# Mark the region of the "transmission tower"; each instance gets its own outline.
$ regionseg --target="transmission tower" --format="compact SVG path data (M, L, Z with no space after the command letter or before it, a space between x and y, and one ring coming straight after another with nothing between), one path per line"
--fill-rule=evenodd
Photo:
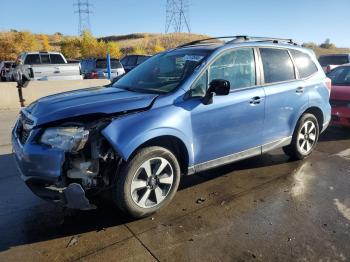
M75 9L76 7L75 13L77 13L79 17L78 31L79 35L81 35L85 29L86 30L91 31L90 19L90 15L92 12L91 10L92 6L89 2L89 0L78 0L76 1L78 2L74 3Z
M176 32L182 32L184 27L188 33L190 33L189 14L189 0L167 0L166 7L166 20L165 33L168 33L171 29L169 28L173 27L175 33Z

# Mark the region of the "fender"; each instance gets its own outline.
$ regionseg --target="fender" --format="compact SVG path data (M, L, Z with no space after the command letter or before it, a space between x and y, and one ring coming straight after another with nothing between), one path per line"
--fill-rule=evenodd
M192 166L194 161L194 153L192 143L191 144L192 138L185 134L192 134L190 120L189 113L184 110L179 111L180 108L171 114L167 111L168 116L165 120L161 117L163 109L154 110L137 113L115 119L100 133L107 139L115 151L126 161L128 160L131 155L139 146L152 139L162 136L172 136L177 138L183 142L187 150L188 154L189 166ZM182 119L182 122L177 120Z

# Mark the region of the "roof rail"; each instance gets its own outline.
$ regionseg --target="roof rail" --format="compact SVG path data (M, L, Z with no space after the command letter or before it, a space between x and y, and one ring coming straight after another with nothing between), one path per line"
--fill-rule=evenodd
M216 41L213 40L228 39L233 39L224 43L226 44L231 44L245 42L269 42L278 43L282 42L294 45L299 45L291 39L278 38L266 37L261 37L242 35L238 35L236 36L229 36L217 37L202 39L183 44L177 47L178 48L200 44L205 44L205 42L211 43L209 42L211 41L215 43Z

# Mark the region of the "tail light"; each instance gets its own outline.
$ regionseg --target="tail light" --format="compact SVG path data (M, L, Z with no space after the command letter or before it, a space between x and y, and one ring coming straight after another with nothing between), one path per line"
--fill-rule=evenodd
M331 79L327 77L325 81L325 84L327 88L329 91L329 93L331 93L332 85L332 80Z
M94 72L91 72L91 78L96 79L98 78L98 75L96 71L92 71Z

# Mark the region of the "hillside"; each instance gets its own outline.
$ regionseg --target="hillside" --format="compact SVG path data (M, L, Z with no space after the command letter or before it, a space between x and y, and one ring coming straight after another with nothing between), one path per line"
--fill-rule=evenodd
M159 34L137 33L135 34L124 35L116 36L108 36L100 38L98 40L109 41L113 41L117 43L123 53L126 54L133 53L137 50L142 49L145 53L150 54L154 54L155 48L157 46L162 48L160 49L168 49L173 48L181 44L209 37L205 35L195 34L181 33Z
M163 34L141 33L136 33L124 35L115 35L98 38L94 38L90 33L86 32L81 37L71 36L65 36L59 33L56 33L52 35L34 34L26 31L20 32L14 30L10 31L0 32L0 60L14 60L20 52L27 51L61 51L67 58L74 59L94 57L104 57L109 52L113 57L120 58L128 54L147 54L152 55L167 49L173 48L184 43L210 37L205 35L198 34L178 33ZM317 55L340 53L350 53L350 48L332 48L328 49L320 47L314 43L308 47L313 49Z

